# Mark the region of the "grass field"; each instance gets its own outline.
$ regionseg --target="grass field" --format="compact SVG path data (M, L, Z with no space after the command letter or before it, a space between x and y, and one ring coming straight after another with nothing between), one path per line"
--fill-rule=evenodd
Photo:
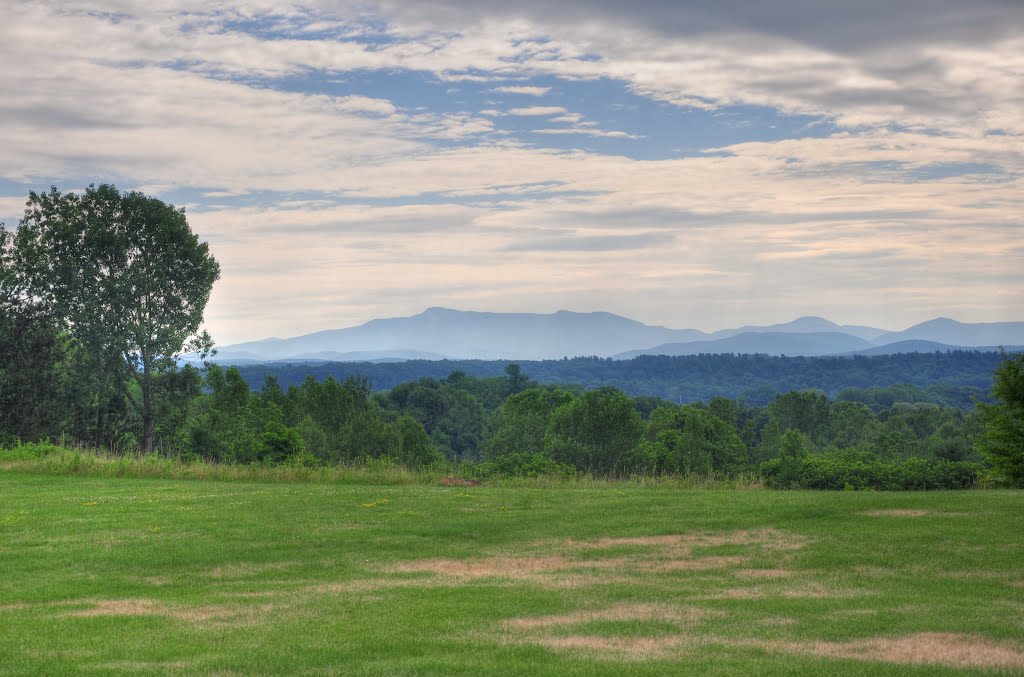
M380 486L47 476L11 471L0 473L0 673L89 673L510 674L820 673L935 674L987 671L1024 674L1024 492L997 491L882 494L670 489L599 483L575 488Z

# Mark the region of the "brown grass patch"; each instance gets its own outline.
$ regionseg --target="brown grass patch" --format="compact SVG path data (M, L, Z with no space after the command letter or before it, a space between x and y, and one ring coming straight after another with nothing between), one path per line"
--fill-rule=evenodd
M931 665L956 668L1007 669L1024 669L1024 650L1017 646L1001 643L976 635L937 633L919 633L898 637L882 637L844 642L776 642L754 641L741 643L774 651L810 654L823 657L875 661L912 665Z
M208 575L213 578L242 578L273 571L281 571L298 565L298 562L272 562L268 563L240 563L228 564L215 567L208 572Z
M641 562L636 565L637 570L660 572L683 571L705 571L737 566L747 561L747 557L737 556L708 556L691 559L680 559L665 561Z
M148 671L163 672L188 669L192 667L189 663L178 661L154 662L130 661L118 661L99 664L96 667L103 670L114 670L120 672L130 672Z
M598 652L626 660L643 660L662 657L673 652L685 643L685 638L681 636L653 637L611 637L578 635L563 637L548 637L538 638L535 643L555 650L581 652Z
M743 569L736 572L740 577L759 579L768 579L787 578L792 576L795 572L785 569Z
M582 611L566 614L520 618L508 620L503 624L509 628L527 630L560 626L572 626L597 621L618 621L657 620L677 623L693 621L714 612L694 607L679 608L658 604L621 604L605 609L590 611Z
M814 599L847 598L870 594L869 592L847 589L831 588L819 583L802 583L797 587L781 587L777 585L766 585L734 588L713 592L701 598L711 600L724 599L747 600L773 598L796 599Z
M790 552L804 546L806 540L774 529L765 529L716 534L702 533L628 537L611 537L582 541L551 541L533 544L534 553L528 552L467 559L437 558L397 562L384 567L384 574L425 574L431 577L400 585L460 585L486 579L532 583L547 587L570 588L601 584L638 582L653 573L721 570L741 566L753 557L767 553ZM340 584L332 589L339 592L384 588L399 584L392 582L374 582L352 582ZM697 549L719 546L741 547L750 550L750 554L702 555ZM612 555L601 557L596 549L616 549ZM633 547L642 549L631 553ZM783 560L793 557L785 554Z
M761 546L767 549L776 550L781 549L786 550L802 548L806 544L806 540L778 530L769 528L756 530L742 530L724 534L714 533L700 533L631 537L609 537L586 541L568 541L564 543L569 549L588 548L599 548L619 546L656 546L673 549L681 548L689 551L697 547L710 547L730 545L747 546Z
M531 557L498 556L489 558L461 560L449 559L432 559L408 561L389 567L388 571L404 573L425 573L471 579L490 577L513 577L517 574L544 571L561 571L575 564L563 556Z
M66 612L63 616L81 618L115 616L158 616L191 623L202 623L214 621L230 621L234 623L247 620L254 620L271 611L274 607L267 605L257 607L247 606L219 605L189 606L185 605L173 606L152 599L141 598L137 599L101 600L93 602L91 607Z
M9 611L17 611L31 609L62 607L73 606L78 603L75 601L50 601L48 602L17 602L0 605L0 612Z
M932 514L932 512L928 510L914 509L887 509L883 510L864 511L861 514L869 516L882 516L905 517L919 517Z
M770 626L785 626L794 625L799 622L797 619L788 617L770 617L762 620L761 623Z

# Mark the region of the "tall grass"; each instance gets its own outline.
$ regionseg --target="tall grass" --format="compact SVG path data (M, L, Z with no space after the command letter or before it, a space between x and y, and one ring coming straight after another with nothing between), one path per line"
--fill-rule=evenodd
M747 475L730 478L699 476L636 476L612 478L597 478L589 475L521 477L500 476L480 478L477 465L444 463L416 469L403 466L388 459L368 459L346 463L326 465L310 465L300 462L273 465L223 463L200 459L183 459L139 452L119 454L104 450L70 447L46 443L28 443L0 450L0 471L50 475L69 475L108 478L155 478L159 479L372 485L436 485L445 475L483 479L488 485L508 487L590 489L610 486L690 489L709 488L759 489L763 487L760 477Z

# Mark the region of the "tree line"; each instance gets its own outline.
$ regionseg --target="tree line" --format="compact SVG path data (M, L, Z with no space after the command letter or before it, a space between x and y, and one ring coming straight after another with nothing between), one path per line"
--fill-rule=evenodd
M998 352L956 351L875 356L821 357L714 354L687 356L643 356L627 360L592 357L516 362L541 384L576 383L588 389L611 385L633 396L649 395L680 403L724 397L759 405L769 404L777 395L794 390L820 389L832 398L841 397L845 389L902 388L898 401L926 401L970 410L976 399L985 397L990 389L992 372L1002 360ZM266 377L273 374L284 387L302 382L308 374L321 381L330 376L340 381L350 376L367 377L374 389L386 390L423 377L442 379L456 371L479 377L500 376L510 361L454 360L412 360L403 362L377 363L282 363L238 365L244 378L257 389Z

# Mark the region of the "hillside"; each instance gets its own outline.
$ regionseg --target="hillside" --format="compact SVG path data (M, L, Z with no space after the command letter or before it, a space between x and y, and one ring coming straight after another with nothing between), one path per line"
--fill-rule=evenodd
M529 377L543 384L578 384L587 389L613 385L630 395L652 395L683 403L717 397L744 398L752 404L765 404L781 392L817 388L834 397L845 388L868 388L905 384L923 387L938 386L949 389L963 389L955 397L965 409L973 406L972 396L982 396L990 390L992 373L1001 360L999 352L953 351L875 356L833 357L778 357L756 355L641 356L630 360L591 358L518 362ZM269 374L275 376L282 386L298 385L310 375L318 381L328 378L366 377L374 390L385 390L422 377L444 379L457 370L478 377L502 376L509 361L450 360L434 361L417 360L393 363L346 363L241 365L240 372L253 388L260 388Z
M696 355L704 353L721 354L720 353L815 356L845 353L871 347L872 344L865 340L848 334L836 332L805 332L791 333L769 332L749 332L716 340L665 344L642 350L629 351L612 356L616 359L629 359L642 355Z

